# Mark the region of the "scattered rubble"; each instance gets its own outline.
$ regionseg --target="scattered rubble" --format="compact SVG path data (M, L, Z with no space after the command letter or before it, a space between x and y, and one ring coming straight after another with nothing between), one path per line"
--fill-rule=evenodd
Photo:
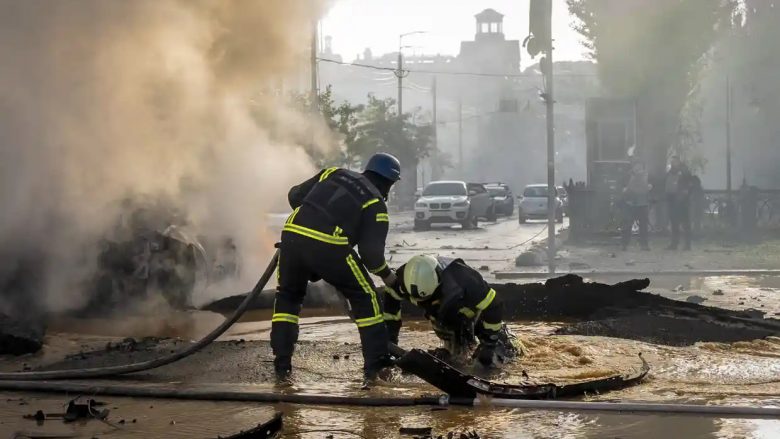
M42 410L37 410L34 414L24 415L24 419L35 420L39 425L43 423L47 420L56 419L61 420L66 423L70 423L80 420L87 420L91 419L106 420L109 414L109 409L99 409L107 404L91 399L87 399L80 403L80 397L69 401L65 413L46 413Z
M8 354L13 355L19 355L37 352L42 348L46 327L42 320L37 319L33 320L22 320L0 313L0 355Z
M708 300L704 297L697 295L692 295L688 297L687 297L685 301L689 303L700 304Z
M530 250L522 253L516 258L515 263L516 266L539 266L543 265L543 260L541 255L537 251Z

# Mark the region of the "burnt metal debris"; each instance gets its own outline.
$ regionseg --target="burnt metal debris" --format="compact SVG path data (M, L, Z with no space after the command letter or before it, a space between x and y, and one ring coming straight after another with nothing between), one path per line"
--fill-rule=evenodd
M86 399L82 401L81 398L76 398L69 401L65 413L45 413L41 410L37 410L36 413L24 416L25 419L34 420L41 425L44 421L55 419L61 420L66 423L69 423L84 419L107 420L109 413L109 409L100 409L107 404L91 399Z
M581 396L587 393L597 393L629 387L640 383L651 369L640 353L642 364L635 372L625 375L618 375L563 385L557 385L552 383L544 384L515 385L496 383L465 373L429 353L419 349L404 351L396 346L392 345L393 354L400 357L396 364L404 371L415 375L437 388L447 393L453 403L458 403L458 399L472 400L478 396L483 396L507 399L549 399Z
M251 429L228 436L219 436L218 439L274 439L280 437L283 427L283 413L277 412L272 419Z

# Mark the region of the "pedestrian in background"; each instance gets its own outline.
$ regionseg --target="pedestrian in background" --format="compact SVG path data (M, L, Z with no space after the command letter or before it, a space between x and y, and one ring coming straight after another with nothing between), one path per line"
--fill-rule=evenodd
M680 237L680 229L682 229L684 242L683 250L691 250L691 227L690 206L692 177L688 168L683 164L678 156L673 156L671 160L669 171L667 172L665 190L668 207L668 211L671 227L671 242L667 250L677 250L679 245Z
M691 175L691 201L690 205L692 225L693 231L698 238L701 232L703 215L707 206L707 202L700 178L695 175Z
M639 160L633 163L630 175L627 183L623 191L625 208L624 213L624 220L622 226L622 246L623 250L627 250L630 240L634 223L637 222L639 229L639 238L641 249L646 251L649 250L648 239L649 203L649 194L652 187L648 181L648 175L644 163Z

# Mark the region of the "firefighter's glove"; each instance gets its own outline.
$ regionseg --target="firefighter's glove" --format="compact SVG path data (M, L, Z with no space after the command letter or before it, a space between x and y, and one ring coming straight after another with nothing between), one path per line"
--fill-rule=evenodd
M384 284L388 287L392 289L396 292L400 292L400 278L396 275L395 271L391 270L387 276L382 279Z
M474 358L483 366L487 368L493 367L495 364L495 357L496 347L494 344L482 343L477 347L474 353Z

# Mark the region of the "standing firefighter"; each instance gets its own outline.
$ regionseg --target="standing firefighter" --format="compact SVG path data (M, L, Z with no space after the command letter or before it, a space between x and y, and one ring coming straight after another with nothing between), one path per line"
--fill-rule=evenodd
M381 369L392 364L387 345L388 336L382 313L369 272L381 277L387 286L397 283L396 275L389 268L384 257L384 248L389 225L387 207L385 201L393 184L400 179L400 162L392 155L380 153L375 155L369 160L363 173L330 167L290 190L288 198L293 211L286 221L282 234L278 272L278 284L272 320L271 343L275 358L274 363L277 378L284 381L291 373L291 359L298 336L298 320L308 282L323 279L338 289L348 301L352 316L359 330L363 353L365 379L372 380ZM359 255L352 248L358 245Z
M472 347L476 336L480 343L473 355L483 366L490 367L518 355L516 340L508 331L503 321L503 306L496 293L477 271L467 265L463 260L423 255L416 255L398 269L398 288L385 288L384 315L392 342L397 343L401 325L401 301L408 301L424 310L426 318L432 323L435 333L444 343L448 355L457 355Z

